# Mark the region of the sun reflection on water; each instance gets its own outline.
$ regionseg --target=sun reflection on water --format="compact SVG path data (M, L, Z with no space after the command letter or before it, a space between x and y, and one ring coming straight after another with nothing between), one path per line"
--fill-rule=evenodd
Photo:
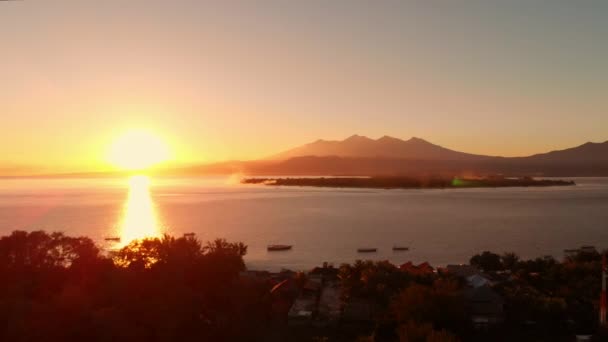
M153 200L150 191L150 181L149 177L142 175L136 175L129 178L129 193L127 202L125 203L119 235L121 241L120 245L123 246L136 239L140 239L148 237L157 237L161 235L161 231Z

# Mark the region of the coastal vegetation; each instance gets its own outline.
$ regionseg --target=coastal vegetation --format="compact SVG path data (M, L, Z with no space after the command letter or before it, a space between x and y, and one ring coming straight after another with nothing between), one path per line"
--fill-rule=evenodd
M572 251L561 261L548 257L523 260L513 253L498 254L487 251L472 257L469 264L434 268L427 263L394 265L386 261L360 261L335 267L325 264L307 272L282 271L277 273L247 270L243 258L247 252L247 245L219 239L204 244L194 236L150 238L134 241L119 250L110 253L102 251L89 237L69 237L61 233L16 231L0 240L0 341L55 341L76 340L99 341L189 341L198 340L221 341L351 341L571 341L576 334L594 334L597 342L607 337L597 324L602 254L590 247ZM305 315L293 310L297 303L312 304Z
M371 188L394 189L431 188L439 188L443 189L456 188L509 187L529 187L552 186L562 186L575 185L574 181L557 180L549 179L536 179L529 177L515 178L495 177L473 178L447 177L408 177L403 176L399 177L318 177L284 178L243 178L242 184L261 184L277 186L299 186L322 187L349 188Z

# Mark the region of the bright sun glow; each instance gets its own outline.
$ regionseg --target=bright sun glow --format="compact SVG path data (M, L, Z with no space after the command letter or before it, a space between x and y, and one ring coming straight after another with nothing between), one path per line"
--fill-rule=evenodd
M160 227L157 216L154 203L150 193L150 181L148 177L140 175L132 176L129 180L129 196L124 208L124 214L122 220L121 229L119 233L121 240L121 245L125 245L135 239L140 239L150 237L156 237L160 235Z
M130 131L119 137L112 145L110 149L108 158L111 163L121 168L131 170L139 170L147 168L170 159L170 151L168 146L159 136L147 131Z

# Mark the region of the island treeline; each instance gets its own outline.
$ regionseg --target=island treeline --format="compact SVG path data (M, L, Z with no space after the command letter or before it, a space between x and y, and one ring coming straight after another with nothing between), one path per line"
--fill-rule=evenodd
M241 183L248 184L261 184L281 186L301 186L324 187L351 188L379 188L388 189L399 188L403 189L422 188L469 188L492 187L522 187L545 186L560 186L575 185L574 181L539 179L538 180L530 177L514 178L496 177L474 178L444 177L297 177L293 178L244 178Z
M248 246L220 239L203 244L193 236L177 238L166 236L135 241L113 253L105 253L88 237L72 237L57 233L16 231L0 240L0 340L6 341L384 341L571 341L576 334L594 334L597 341L606 340L607 335L597 325L602 254L589 246L569 253L561 262L549 257L525 260L512 253L500 255L486 252L473 256L469 265L452 265L436 269L427 263L394 265L386 261L360 261L335 267L325 264L307 272L283 272L247 271L243 259Z

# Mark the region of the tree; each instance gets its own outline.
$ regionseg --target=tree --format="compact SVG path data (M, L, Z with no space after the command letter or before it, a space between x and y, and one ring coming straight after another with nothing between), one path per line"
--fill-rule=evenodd
M223 239L217 239L212 242L207 242L206 246L202 250L208 254L222 254L233 255L242 257L246 255L247 251L247 246L242 243L230 243Z
M160 247L161 243L159 238L146 238L139 240L135 240L131 242L126 246L122 248L114 255L113 259L117 266L135 268L140 269L149 268L159 260L160 256Z
M470 260L470 264L488 272L498 271L503 269L503 264L502 266L500 255L487 251L485 251L480 254L473 256Z
M397 321L401 324L409 322L428 323L437 328L455 331L461 330L466 328L468 322L463 298L461 295L461 290L457 281L450 279L436 279L432 286L428 286L417 284L413 284L402 290L392 303L392 311Z
M94 260L98 258L100 252L91 239L84 237L67 237L63 233L57 232L49 234L43 231L35 231L31 232L19 231L13 231L11 235L0 238L0 266L11 268L23 268L25 267L33 269L59 267L68 267L77 262L84 262Z
M520 259L518 255L516 253L510 252L505 252L500 258L501 263L503 268L511 271L515 270L518 263Z

